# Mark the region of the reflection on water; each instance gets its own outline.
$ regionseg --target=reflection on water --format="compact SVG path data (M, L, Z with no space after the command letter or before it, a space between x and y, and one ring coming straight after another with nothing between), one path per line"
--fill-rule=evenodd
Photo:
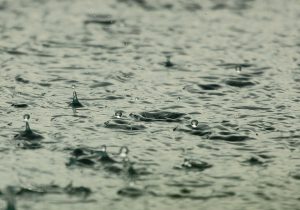
M298 1L260 1L256 0L196 1L121 0L55 1L8 1L0 0L0 37L0 83L1 142L0 147L0 208L15 209L142 209L299 209L300 192L299 137L299 96L300 92L299 29L298 24L300 5Z

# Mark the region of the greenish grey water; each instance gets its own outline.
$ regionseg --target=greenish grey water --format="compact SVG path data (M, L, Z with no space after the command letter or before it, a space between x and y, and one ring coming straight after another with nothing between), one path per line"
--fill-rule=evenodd
M0 92L0 190L0 208L5 209L8 201L16 204L17 209L137 209L272 209L300 209L300 143L299 97L300 91L300 30L299 26L300 2L296 0L284 1L233 0L223 1L167 1L121 0L105 1L53 0L5 1L0 2ZM23 115L28 113L31 117L29 121L32 129L44 137L39 141L14 139L15 135L24 130ZM121 146L129 147L129 159L137 173L134 177L117 153ZM108 153L117 163L102 162L93 156L105 143ZM76 91L80 102L84 107L74 110L68 105L72 100L72 85L76 85ZM79 148L89 155L83 161L71 152ZM196 128L190 126L192 119L200 122ZM191 159L198 164L183 163L185 159ZM123 111L120 119L115 116L117 110Z

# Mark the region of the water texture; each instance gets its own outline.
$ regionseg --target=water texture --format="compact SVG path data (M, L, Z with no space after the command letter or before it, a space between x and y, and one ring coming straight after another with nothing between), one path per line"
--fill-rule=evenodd
M66 0L62 1L56 0L0 0L0 208L8 210L19 209L41 210L76 209L169 209L276 210L283 209L300 210L300 97L300 2L296 0L229 0L177 1L141 0Z

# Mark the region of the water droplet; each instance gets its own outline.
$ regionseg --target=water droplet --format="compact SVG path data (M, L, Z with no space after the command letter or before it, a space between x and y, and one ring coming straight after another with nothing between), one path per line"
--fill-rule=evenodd
M75 100L79 100L77 98L77 94L75 89L75 85L72 85L73 93L73 101Z
M165 63L165 67L171 67L175 64L172 63L170 59L171 59L171 56L167 56L166 59L167 59Z
M105 126L109 126L110 121L107 121L105 122L104 123Z
M239 73L241 72L242 68L242 66L241 65L237 65L235 68L236 72Z
M130 187L135 187L136 185L134 181L130 181L128 185Z
M122 146L120 149L119 156L120 154L120 157L124 159L127 158L129 151L129 150L126 146Z
M106 145L102 145L101 147L101 151L104 152L106 152L107 148Z
M73 108L82 107L84 106L79 102L76 91L75 90L75 85L72 85L73 92L73 96L72 101L70 104Z
M117 118L121 118L122 116L122 111L116 111L115 114L116 119Z
M192 120L191 123L192 128L196 128L198 125L198 121L196 120Z
M191 160L187 159L184 159L184 164L183 162L182 166L190 168L191 166L192 168L192 165Z
M240 113L235 113L234 116L236 118L240 118Z
M26 124L25 125L25 132L31 132L31 130L29 124L30 115L29 114L25 114L23 117L24 120Z
M23 117L24 121L28 122L29 118L30 120L30 115L29 114L25 114Z

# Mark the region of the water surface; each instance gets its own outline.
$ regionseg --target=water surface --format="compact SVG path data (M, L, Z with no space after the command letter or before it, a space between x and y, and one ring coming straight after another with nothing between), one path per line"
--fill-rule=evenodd
M300 4L298 0L282 1L278 0L176 1L117 0L109 1L52 0L6 1L0 2L0 75L0 140L0 208L5 209L7 203L15 204L18 209L129 209L265 209L300 209L300 143L299 97L300 91L300 30L299 26ZM37 140L13 137L26 129L23 119L23 114L30 114L30 128L37 134L43 136ZM101 161L101 145L107 145L107 154L117 162ZM124 161L118 154L121 146L129 147L128 160ZM82 107L72 104L73 84ZM192 120L198 120L197 126L191 125Z

